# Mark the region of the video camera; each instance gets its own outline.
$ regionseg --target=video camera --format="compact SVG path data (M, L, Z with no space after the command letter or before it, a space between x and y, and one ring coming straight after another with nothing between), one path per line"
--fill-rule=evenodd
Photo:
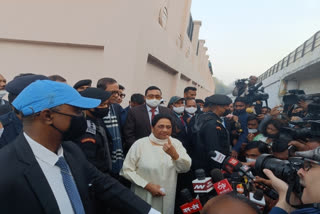
M301 90L296 89L292 90L289 90L287 94L284 97L283 95L283 100L284 104L290 105L297 104L301 101L312 101L315 103L316 103L320 104L320 96L318 95L314 95L308 94L310 95L305 94L304 90Z
M274 174L274 175L287 183L292 185L292 191L298 195L302 194L303 187L301 185L299 181L299 177L297 173L299 169L303 167L304 162L302 158L298 157L292 157L288 159L290 160L283 160L277 159L273 156L269 154L261 154L257 159L255 164L255 168L259 176L266 178L268 178L263 174L263 169L267 169L271 170Z
M269 99L269 94L268 94L264 92L264 87L260 87L264 84L261 82L254 86L250 86L248 89L248 95L246 95L247 100L250 105L255 102L259 100L261 101L265 101L267 104L268 97Z

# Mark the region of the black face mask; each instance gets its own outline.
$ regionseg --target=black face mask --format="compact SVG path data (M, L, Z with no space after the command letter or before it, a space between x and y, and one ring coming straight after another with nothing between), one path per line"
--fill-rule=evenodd
M246 109L241 109L243 110L234 110L233 114L238 116L246 112Z
M87 123L85 118L84 115L78 116L71 115L63 113L57 111L53 111L56 113L67 116L71 117L70 125L67 131L62 131L56 127L52 124L50 125L53 127L57 130L62 134L62 140L65 141L73 141L85 134L87 127Z
M224 116L226 116L231 113L231 110L229 108L227 111L226 109L223 115Z
M270 134L266 133L265 136L269 138L275 139L279 137L279 133L275 134Z
M95 108L94 111L90 111L92 114L93 115L97 118L103 118L108 115L109 111L109 108Z

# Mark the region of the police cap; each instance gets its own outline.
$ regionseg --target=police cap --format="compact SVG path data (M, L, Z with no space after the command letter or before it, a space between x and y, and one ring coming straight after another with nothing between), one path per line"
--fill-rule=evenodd
M205 105L208 106L209 104L218 105L228 105L232 103L231 97L230 99L228 96L220 94L215 94L211 96L210 96L205 99Z
M73 88L77 89L81 87L82 86L90 86L91 88L92 80L88 79L83 79L85 80L81 80L76 83L75 84L73 87Z
M103 89L97 88L87 88L87 89L81 92L80 91L81 96L90 98L99 99L101 100L101 104L102 103L109 99L111 95L111 92L105 91Z
M48 77L41 75L31 74L29 75L22 76L15 78L11 81L5 86L5 90L9 92L10 94L15 95L19 95L22 91L25 88L29 85L37 80L48 80Z

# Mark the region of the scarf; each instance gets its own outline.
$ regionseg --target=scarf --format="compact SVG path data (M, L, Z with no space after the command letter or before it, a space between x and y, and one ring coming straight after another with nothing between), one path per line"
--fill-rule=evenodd
M112 173L116 174L120 174L119 173L123 165L124 158L121 135L118 123L118 120L112 105L111 104L109 112L107 116L103 118L104 123L109 134L111 135L112 139L111 155L112 165Z
M162 146L166 143L169 141L166 139L159 139L155 137L153 133L152 132L149 136L149 140L154 143ZM172 142L172 138L170 137L171 142Z

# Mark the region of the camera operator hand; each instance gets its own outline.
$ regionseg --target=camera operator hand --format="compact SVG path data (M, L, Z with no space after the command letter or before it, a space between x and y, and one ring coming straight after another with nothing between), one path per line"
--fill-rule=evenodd
M305 101L301 100L298 102L298 106L302 108L303 108L303 109L306 113L308 109L308 105Z
M280 106L281 107L283 106L281 105L277 105L279 106L275 106L275 107L271 109L270 114L272 117L276 118L281 112Z
M272 188L272 184L271 180L265 179L261 177L257 176L256 176L254 180L255 183L254 184L255 186L263 190L266 190L266 187L265 187L258 183L262 183L270 187L271 188Z
M291 145L297 148L298 151L307 151L311 149L304 143L300 142L296 140L292 140L294 141L290 141L288 145L288 146L292 146Z
M271 170L267 169L263 169L264 174L270 179L273 187L278 193L279 195L279 200L276 206L281 208L289 213L296 209L292 207L286 202L286 195L288 188L288 184L283 181L275 176ZM294 204L300 203L300 200L293 194L291 194L290 202L290 204L292 200Z
M257 117L258 120L261 121L264 119L265 115L263 114L259 114Z

